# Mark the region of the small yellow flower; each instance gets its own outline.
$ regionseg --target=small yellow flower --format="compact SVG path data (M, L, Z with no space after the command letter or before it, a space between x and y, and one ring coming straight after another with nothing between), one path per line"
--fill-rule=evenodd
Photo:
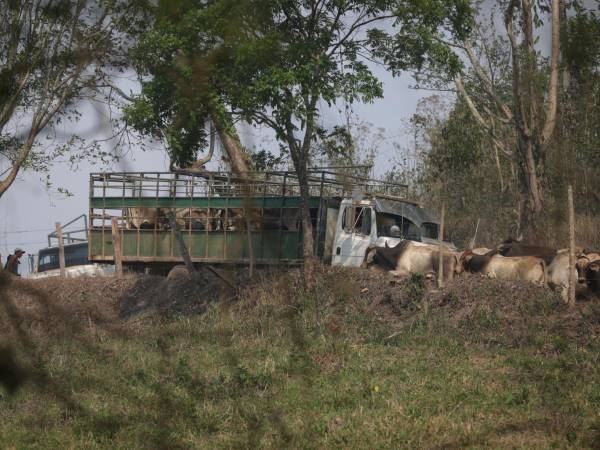
M375 385L374 388L373 387L375 393L378 393L380 389L378 385Z

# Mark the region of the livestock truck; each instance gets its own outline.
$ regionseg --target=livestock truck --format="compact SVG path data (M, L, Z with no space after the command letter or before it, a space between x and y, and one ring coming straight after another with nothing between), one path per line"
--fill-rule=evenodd
M174 266L182 264L182 247L194 264L220 264L293 265L301 263L303 258L300 186L296 174L288 171L268 171L241 178L230 173L207 172L201 175L186 172L90 173L89 192L88 260L93 263L112 263L114 259L113 242L120 242L122 264L131 270L165 274ZM395 245L402 239L433 243L438 239L438 220L431 212L407 198L407 186L400 184L344 174L336 170L309 170L309 209L313 228L315 253L326 265L361 266L369 245ZM116 231L110 227L116 218Z

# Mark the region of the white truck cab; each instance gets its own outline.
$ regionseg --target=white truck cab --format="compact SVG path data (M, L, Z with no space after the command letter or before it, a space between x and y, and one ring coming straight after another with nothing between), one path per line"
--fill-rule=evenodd
M332 266L341 266L360 267L364 260L367 249L372 245L382 246L387 245L393 247L404 239L433 244L439 243L438 238L439 221L427 210L416 203L394 198L377 196L364 199L345 199L341 201L336 225L332 251ZM451 243L444 244L453 247Z
M82 243L68 244L64 246L65 264L65 276L68 278L84 276L110 276L114 274L114 265L91 263L88 260L88 242L80 242ZM30 262L30 273L28 278L32 279L36 279L60 276L59 257L59 247L49 247L39 250L38 255L31 255Z

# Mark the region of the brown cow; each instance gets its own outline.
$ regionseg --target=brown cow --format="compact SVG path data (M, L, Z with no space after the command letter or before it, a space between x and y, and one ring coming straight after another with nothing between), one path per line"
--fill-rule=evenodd
M251 230L297 230L299 225L299 210L288 208L281 210L278 208L266 208L262 210L259 208L250 208L250 214L249 223ZM227 218L224 222L224 228L228 231L245 231L247 227L247 220L244 208L229 208L227 214Z
M437 276L439 272L439 247L436 245L430 245L403 239L396 247L388 247L386 242L386 247L371 247L366 256L366 266L376 264L389 270L392 275L403 277L407 276L411 273L433 273ZM462 267L459 261L458 255L447 249L443 253L443 279L447 281L451 280L454 275L462 272Z
M125 208L124 215L126 219L126 229L150 229L161 228L164 226L165 216L163 212L160 208L144 207L138 207L134 208Z
M493 278L509 280L522 280L545 284L546 282L546 265L543 259L531 256L507 257L498 254L494 255L476 255L469 251L462 253L461 259L464 269L472 273L481 273Z
M220 229L220 219L221 211L220 209L206 208L184 208L177 210L175 215L178 226L185 230L191 229L194 230L200 230L215 231Z
M586 249L582 249L579 251L576 250L577 260L577 265L578 269L584 272L589 264L595 261L600 260L600 254L598 251Z
M580 252L577 257L577 267L581 277L581 281L585 281L589 289L593 292L600 292L600 251L585 249Z

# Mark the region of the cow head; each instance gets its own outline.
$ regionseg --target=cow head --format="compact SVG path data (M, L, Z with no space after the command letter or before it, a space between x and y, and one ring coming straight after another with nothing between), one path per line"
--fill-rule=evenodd
M586 275L586 281L590 289L595 292L600 292L600 259L591 263L587 266Z
M577 260L576 265L577 269L582 270L580 271L585 271L590 264L596 261L600 261L600 254L595 251L585 250L582 251L577 253Z
M473 251L469 250L462 252L459 257L459 265L463 268L461 269L466 270L468 266L469 262L470 262L474 255Z

